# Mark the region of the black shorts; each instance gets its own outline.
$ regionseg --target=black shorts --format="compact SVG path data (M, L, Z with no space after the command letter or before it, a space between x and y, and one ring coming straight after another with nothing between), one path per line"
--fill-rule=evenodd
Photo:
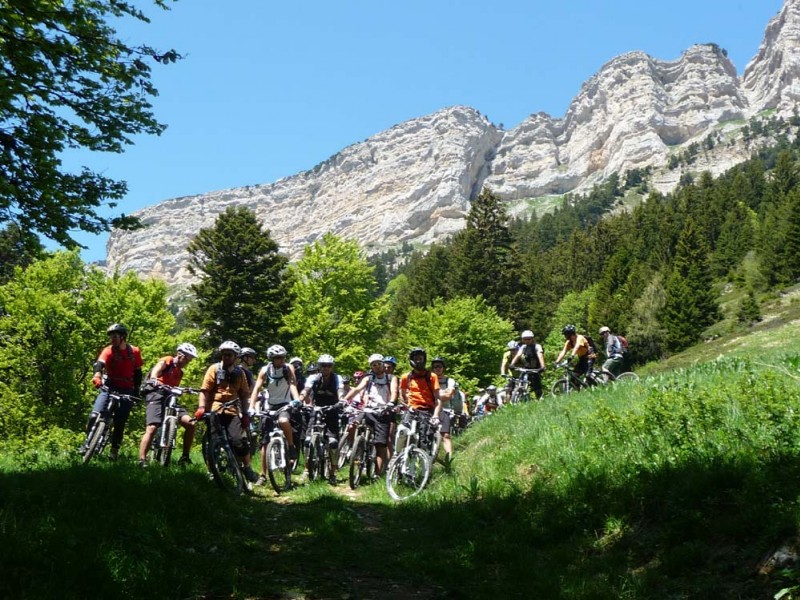
M388 414L377 414L369 412L370 413L365 413L368 425L372 426L374 434L373 440L376 445L387 445L389 440L391 424L394 422L394 415L390 413Z
M273 418L266 416L261 416L260 429L260 442L263 447L269 443L270 435L274 430L281 418L289 418L295 436L297 436L299 427L299 422L296 416L296 410L290 409ZM288 403L277 405L267 407L269 411L279 410L287 405Z
M227 430L230 443L236 455L240 457L244 457L250 453L247 435L242 425L241 419L237 415L225 414L221 414L219 418L222 424Z
M146 425L160 425L163 421L163 416L166 402L166 398L155 399L146 403ZM181 407L177 411L178 420L182 419L183 416L188 415L187 410Z

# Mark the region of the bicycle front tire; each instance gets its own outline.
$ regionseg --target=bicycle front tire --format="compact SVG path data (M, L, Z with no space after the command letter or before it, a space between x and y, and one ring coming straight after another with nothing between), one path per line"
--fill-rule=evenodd
M82 459L83 464L87 464L95 454L99 452L102 448L107 426L106 421L102 420L99 417L95 423L91 438L87 445L87 449Z
M351 489L355 490L359 486L365 468L366 450L366 444L363 436L358 436L353 443L353 450L352 457L350 461L349 478L349 484Z
M271 484L276 493L280 494L282 492L290 489L291 485L291 474L292 468L288 456L288 448L282 439L271 439L266 450L267 457L268 475Z
M210 455L210 463L212 475L218 486L225 491L240 495L245 491L246 487L245 479L232 448L228 445L212 439L209 445Z
M405 449L401 455L392 460L386 478L387 491L392 498L397 501L405 500L419 494L427 484L431 469L431 460L429 455L415 445Z
M569 393L571 391L571 387L569 382L567 378L562 378L554 382L552 386L551 391L553 396L557 396Z
M173 418L168 418L164 424L165 429L163 438L166 444L164 447L160 447L157 452L157 458L162 467L168 467L171 461L171 456L177 433L177 424Z
M636 373L632 372L624 372L616 377L615 381L620 382L635 382L639 381L639 377Z

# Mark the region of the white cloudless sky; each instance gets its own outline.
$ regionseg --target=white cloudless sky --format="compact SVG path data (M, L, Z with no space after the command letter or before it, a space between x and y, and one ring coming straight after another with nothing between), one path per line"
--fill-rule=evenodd
M139 137L121 156L76 151L65 156L65 166L76 169L83 165L128 183L129 193L115 211L129 213L166 199L241 186L267 183L309 169L342 149L400 123L454 105L469 105L509 130L531 114L542 111L561 118L583 83L613 57L639 49L660 60L675 60L692 44L714 42L725 48L740 75L759 48L767 23L781 8L782 0L671 0L665 3L642 0L492 0L364 0L275 2L267 0L181 0L165 13L142 0L136 4L152 19L150 25L121 20L117 25L120 36L131 44L146 43L161 50L174 48L186 57L174 65L154 67L154 81L161 94L152 101L157 118L169 128L160 136ZM107 236L78 235L85 260L103 260Z

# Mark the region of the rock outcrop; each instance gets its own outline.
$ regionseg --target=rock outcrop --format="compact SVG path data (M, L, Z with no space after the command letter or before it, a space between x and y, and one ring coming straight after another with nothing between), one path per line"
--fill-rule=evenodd
M107 246L108 269L134 270L143 276L156 276L179 286L188 283L186 243L200 228L212 225L218 214L231 205L244 205L253 209L285 252L295 259L305 245L328 231L359 241L369 253L406 242L426 244L461 229L470 201L484 185L508 201L586 190L614 172L622 173L634 167L664 167L670 155L716 131L734 129L759 112L773 109L788 117L796 111L800 100L800 0L787 0L782 10L769 24L759 52L748 65L741 81L723 49L711 44L692 46L676 61L663 61L635 51L610 60L582 88L560 120L543 113L534 114L512 130L502 131L474 109L456 106L401 124L347 148L310 170L269 184L239 188L165 201L136 213L148 227L137 232L113 232ZM750 155L744 145L728 146L705 157L698 165L717 174ZM655 174L653 185L665 191L677 183L679 172Z

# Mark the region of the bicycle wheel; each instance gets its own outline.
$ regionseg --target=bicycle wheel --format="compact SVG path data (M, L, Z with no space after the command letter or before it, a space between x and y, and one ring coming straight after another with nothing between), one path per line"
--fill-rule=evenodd
M289 490L291 486L291 466L288 460L288 448L282 439L277 438L270 440L266 450L267 456L268 476L271 484L276 493L280 494L281 492Z
M366 450L366 443L363 436L358 436L353 443L353 450L352 457L350 461L349 478L349 484L351 488L355 490L359 485L365 468Z
M159 447L157 453L157 461L164 467L169 466L177 432L177 424L174 419L168 418L164 424L164 433L165 447Z
M401 455L390 463L386 479L387 491L394 500L401 501L417 495L427 485L431 467L430 457L422 450L414 445L405 449Z
M346 428L343 428L344 430L340 437L338 446L339 450L337 466L341 470L351 459L351 452L354 445L351 445Z
M87 448L82 460L83 464L87 464L96 453L99 454L103 446L107 428L107 422L98 417L93 429L90 440L88 441Z
M365 456L365 461L367 480L369 482L376 480L378 478L377 467L377 449L371 438L367 442Z
M639 377L636 373L632 372L625 372L616 377L615 382L634 382L639 381Z
M231 448L220 440L212 439L209 444L211 472L218 486L225 491L231 492L237 495L242 494L246 488L245 479L234 453Z
M562 378L554 382L552 386L551 391L553 396L557 396L569 393L571 391L571 387L569 382L567 378Z
M317 477L317 466L319 463L319 456L317 446L316 438L311 438L311 441L306 449L306 467L308 470L308 477L309 481L314 481Z

